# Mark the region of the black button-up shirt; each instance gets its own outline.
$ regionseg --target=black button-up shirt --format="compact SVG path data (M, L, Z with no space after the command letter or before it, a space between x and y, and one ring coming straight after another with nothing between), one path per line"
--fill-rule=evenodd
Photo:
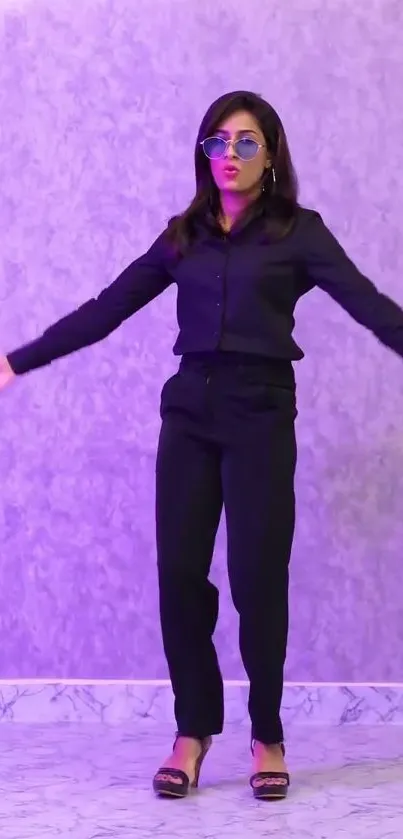
M46 330L38 339L8 355L11 366L18 375L43 366L58 358L103 339L128 318L160 294L174 282L177 286L177 311L179 331L173 351L177 356L190 352L230 351L254 354L276 359L297 360L304 356L292 337L295 306L300 297L316 286L324 290L357 321L372 331L381 342L403 357L403 311L355 267L316 211L299 208L293 230L280 241L269 242L262 220L256 220L227 235L206 225L200 225L194 242L184 256L176 257L162 234L145 254L129 265L111 285L103 290L97 298L90 300Z

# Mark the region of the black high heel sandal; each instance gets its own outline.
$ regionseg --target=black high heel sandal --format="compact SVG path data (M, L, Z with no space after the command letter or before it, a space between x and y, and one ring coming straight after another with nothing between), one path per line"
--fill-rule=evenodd
M212 737L207 737L200 740L201 751L195 763L195 776L192 782L188 776L184 771L166 766L161 767L153 778L153 788L155 793L160 797L186 798L191 789L196 789L198 785L201 767L205 757L212 743ZM174 750L177 740L181 735L177 733L174 744Z
M252 788L254 797L259 800L277 800L286 798L290 784L290 777L288 773L275 771L269 772L258 772L251 776L250 780L250 784ZM251 748L252 755L254 755L254 742L252 739ZM285 755L285 749L284 744L280 744L283 755Z

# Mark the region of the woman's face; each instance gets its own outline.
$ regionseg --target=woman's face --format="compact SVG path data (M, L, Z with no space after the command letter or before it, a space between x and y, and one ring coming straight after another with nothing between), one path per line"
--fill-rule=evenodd
M270 159L265 144L265 139L261 129L255 118L248 111L239 111L221 123L218 129L214 132L214 136L221 137L225 140L231 140L222 158L210 160L211 170L214 180L220 192L226 192L252 194L258 190L265 170L270 167ZM247 138L256 141L259 145L256 155L249 160L242 160L237 154L234 144L237 140ZM245 146L249 146L246 140Z

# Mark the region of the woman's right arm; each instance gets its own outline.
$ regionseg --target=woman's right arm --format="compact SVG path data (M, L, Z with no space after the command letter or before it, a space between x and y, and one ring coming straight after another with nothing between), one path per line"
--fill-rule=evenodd
M57 359L101 340L110 334L125 320L163 292L173 282L168 267L170 256L163 233L146 253L129 265L112 284L103 290L98 297L90 300L51 326L37 339L15 350L0 360L0 387L5 386L15 375L20 375L48 364Z

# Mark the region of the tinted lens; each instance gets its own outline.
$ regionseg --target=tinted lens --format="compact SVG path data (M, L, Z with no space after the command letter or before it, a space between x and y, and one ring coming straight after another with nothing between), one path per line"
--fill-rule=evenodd
M204 140L203 144L203 148L205 153L208 158L213 159L218 159L224 156L226 147L226 143L224 139L219 137L211 137Z
M255 157L259 149L259 144L254 140L248 137L244 137L236 141L235 146L235 151L237 156L242 160L246 161L250 160Z

